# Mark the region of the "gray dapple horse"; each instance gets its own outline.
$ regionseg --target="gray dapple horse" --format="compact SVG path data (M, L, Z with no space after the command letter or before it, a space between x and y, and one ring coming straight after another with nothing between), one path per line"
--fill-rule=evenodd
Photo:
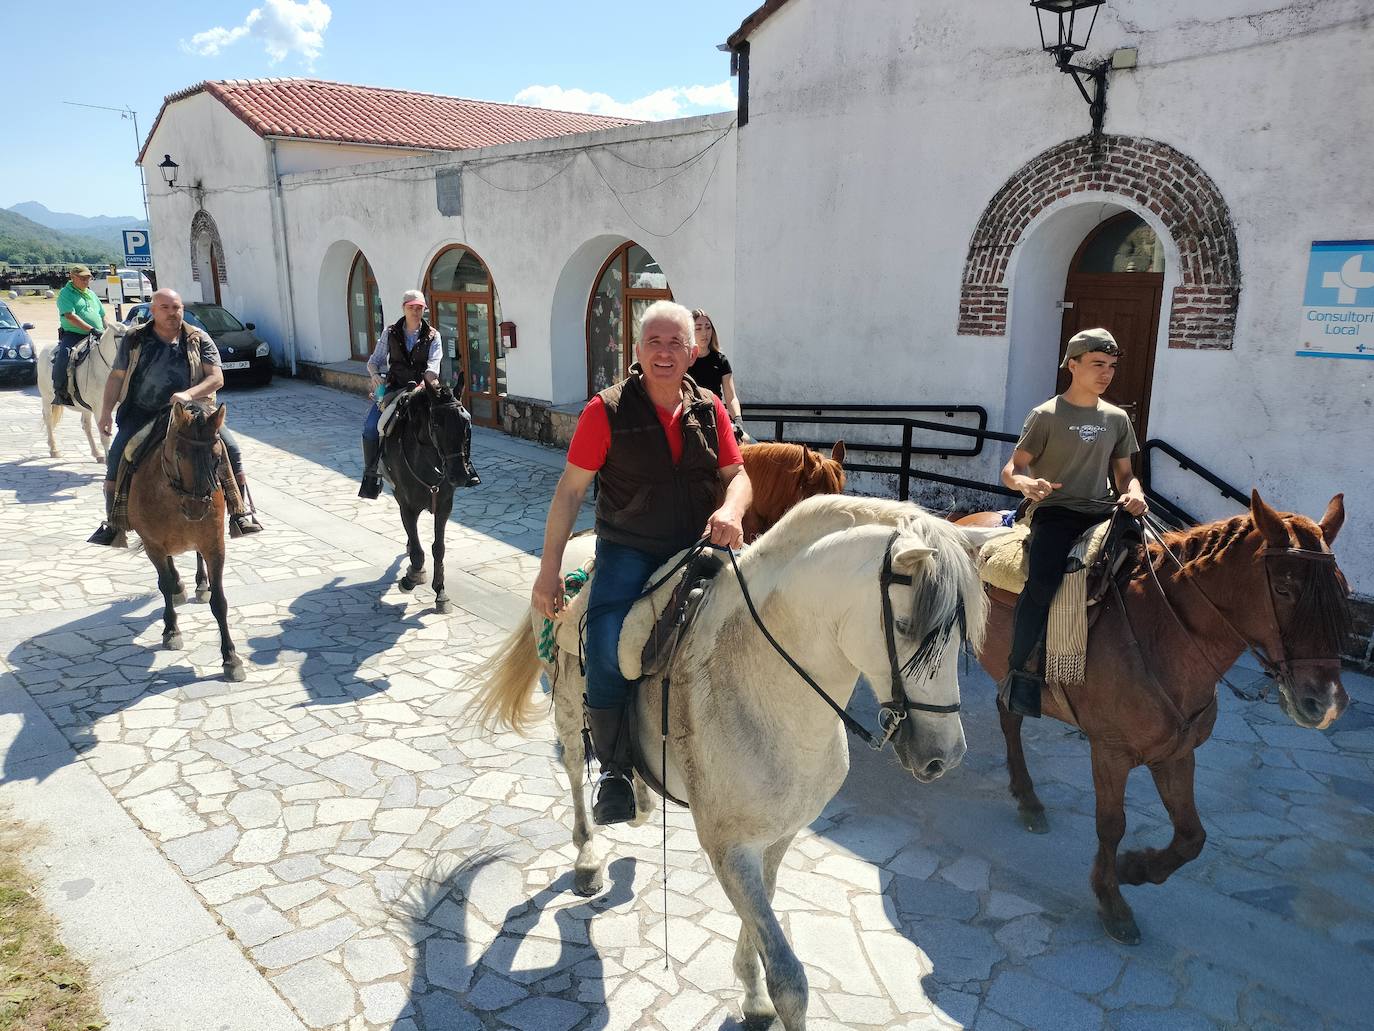
M670 718L666 779L660 765L661 674L643 680L637 698L641 752L671 793L689 803L698 835L720 883L743 922L733 966L744 987L745 1019L779 1017L787 1031L801 1031L806 1025L808 979L771 906L778 869L796 833L817 817L841 785L848 768L848 745L840 721L769 645L748 610L738 580L727 567L712 586L671 663ZM933 780L960 762L966 748L958 711L957 657L961 640L981 641L987 605L958 529L908 503L822 495L802 501L739 559L740 572L762 620L779 643L840 707L848 703L861 673L886 705L885 723L896 720L894 748L903 766L922 782ZM485 667L472 712L485 725L524 730L538 713L537 676L544 671L553 687L555 721L574 797L577 890L589 894L601 890L603 862L583 799L582 682L575 648L561 648L550 666L539 661L534 641L542 618L533 612ZM621 663L629 673L634 641L643 603L631 615L621 639ZM639 781L640 822L647 818L653 803ZM578 605L567 606L559 621L575 627ZM946 709L933 714L914 705Z

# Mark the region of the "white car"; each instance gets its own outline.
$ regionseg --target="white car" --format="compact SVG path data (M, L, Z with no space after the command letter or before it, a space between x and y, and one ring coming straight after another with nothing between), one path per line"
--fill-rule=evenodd
M144 273L137 269L119 268L103 276L97 271L91 280L90 289L108 303L149 300L153 292L152 283Z

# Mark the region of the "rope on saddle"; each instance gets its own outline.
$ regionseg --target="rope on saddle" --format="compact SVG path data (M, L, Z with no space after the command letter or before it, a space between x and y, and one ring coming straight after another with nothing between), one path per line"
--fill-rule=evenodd
M537 648L539 657L547 663L554 663L556 643L555 639L554 620L545 618L541 630ZM578 568L565 575L563 579L565 598L570 599L576 596L588 582L589 576L585 569Z

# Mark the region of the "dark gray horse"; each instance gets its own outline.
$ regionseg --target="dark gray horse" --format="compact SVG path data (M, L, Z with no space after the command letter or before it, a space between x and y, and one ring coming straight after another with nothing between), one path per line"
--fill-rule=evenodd
M413 390L396 415L396 425L383 441L381 457L396 497L407 537L409 567L399 584L405 592L425 581L424 553L418 538L417 525L422 511L434 516L433 577L437 612L446 614L451 608L444 581L445 528L451 512L455 487L469 485L469 456L471 443L471 417L448 385Z

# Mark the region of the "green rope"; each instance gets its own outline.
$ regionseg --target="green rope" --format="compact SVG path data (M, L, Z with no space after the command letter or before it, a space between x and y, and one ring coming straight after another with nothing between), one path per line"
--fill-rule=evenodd
M545 618L539 638L538 652L540 659L550 664L555 661L556 645L553 620ZM584 569L578 568L565 575L563 583L565 603L575 597L587 583L589 576Z

